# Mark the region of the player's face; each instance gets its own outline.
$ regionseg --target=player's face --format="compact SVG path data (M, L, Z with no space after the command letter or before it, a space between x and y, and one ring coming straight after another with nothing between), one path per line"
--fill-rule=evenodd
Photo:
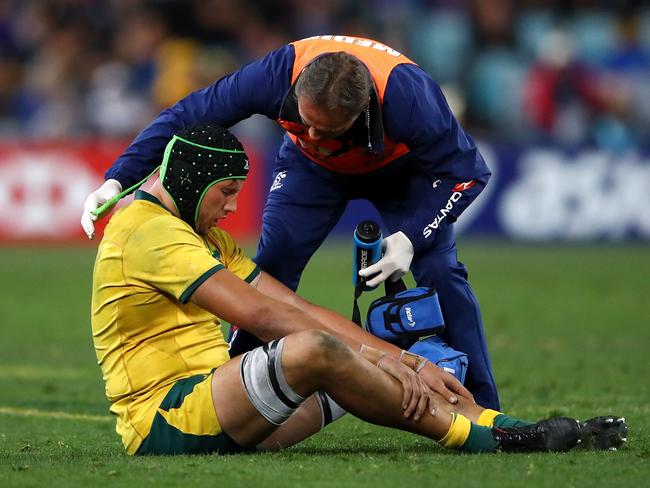
M237 208L237 198L245 180L225 180L217 183L208 190L200 205L196 226L198 235L206 235L211 228L219 223L218 222L229 214L235 212Z
M298 111L303 123L307 128L309 137L314 140L323 140L334 139L343 135L353 124L357 117L357 114L351 117L347 111L339 107L331 110L313 103L301 96L298 100Z

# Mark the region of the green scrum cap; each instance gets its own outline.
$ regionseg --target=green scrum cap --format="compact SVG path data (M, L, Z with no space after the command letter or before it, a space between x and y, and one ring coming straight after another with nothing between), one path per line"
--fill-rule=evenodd
M182 220L194 228L198 217L200 205L208 190L218 182L231 179L246 179L249 169L249 160L239 140L226 129L215 125L196 125L177 132L167 144L160 169L160 180L164 188L176 206Z
M174 135L165 148L162 164L141 181L117 195L92 212L96 216L102 215L111 208L122 198L134 191L147 181L160 168L160 180L164 188L174 203L182 219L194 229L201 202L209 188L220 181L231 179L246 179L249 169L249 160L239 140L226 129L216 125L196 125L181 130Z

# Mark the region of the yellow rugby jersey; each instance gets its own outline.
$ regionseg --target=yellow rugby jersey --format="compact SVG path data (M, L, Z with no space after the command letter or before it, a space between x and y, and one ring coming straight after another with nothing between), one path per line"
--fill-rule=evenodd
M191 295L206 279L225 267L239 277L250 282L259 274L259 269L236 244L230 235L215 226L205 238L195 233L191 227L168 211L154 196L139 190L132 205L120 210L111 218L99 247L94 267L92 299L92 328L95 350L106 384L106 394L111 404L110 412L117 416L117 429L128 452L134 453L148 433L158 406L175 381L195 375L208 373L228 360L229 356L218 318L190 302Z

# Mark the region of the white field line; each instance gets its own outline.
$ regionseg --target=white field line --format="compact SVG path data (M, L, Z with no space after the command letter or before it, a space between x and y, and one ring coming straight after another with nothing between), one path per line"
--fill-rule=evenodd
M104 416L52 411L45 411L34 409L26 409L0 406L0 415L18 416L25 417L30 417L51 418L69 420L77 420L95 422L107 422L113 419L109 416Z
M101 373L98 368L91 368L83 369L52 367L26 366L4 365L0 364L0 378L6 378L30 380L35 379L52 379L63 378L67 379L74 378L89 377L94 374L99 377Z

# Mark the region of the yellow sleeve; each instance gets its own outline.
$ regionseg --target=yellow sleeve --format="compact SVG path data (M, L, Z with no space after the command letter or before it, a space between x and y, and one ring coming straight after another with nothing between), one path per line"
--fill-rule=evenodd
M244 251L239 247L230 234L218 228L213 228L208 236L209 241L216 247L219 259L226 268L241 279L250 283L261 271L257 264L247 257Z
M182 303L187 303L193 292L206 280L225 266L213 256L208 248L198 235L188 226L178 218L166 215L151 219L137 229L129 238L124 248L123 260L125 277L136 286L148 286L173 296Z

